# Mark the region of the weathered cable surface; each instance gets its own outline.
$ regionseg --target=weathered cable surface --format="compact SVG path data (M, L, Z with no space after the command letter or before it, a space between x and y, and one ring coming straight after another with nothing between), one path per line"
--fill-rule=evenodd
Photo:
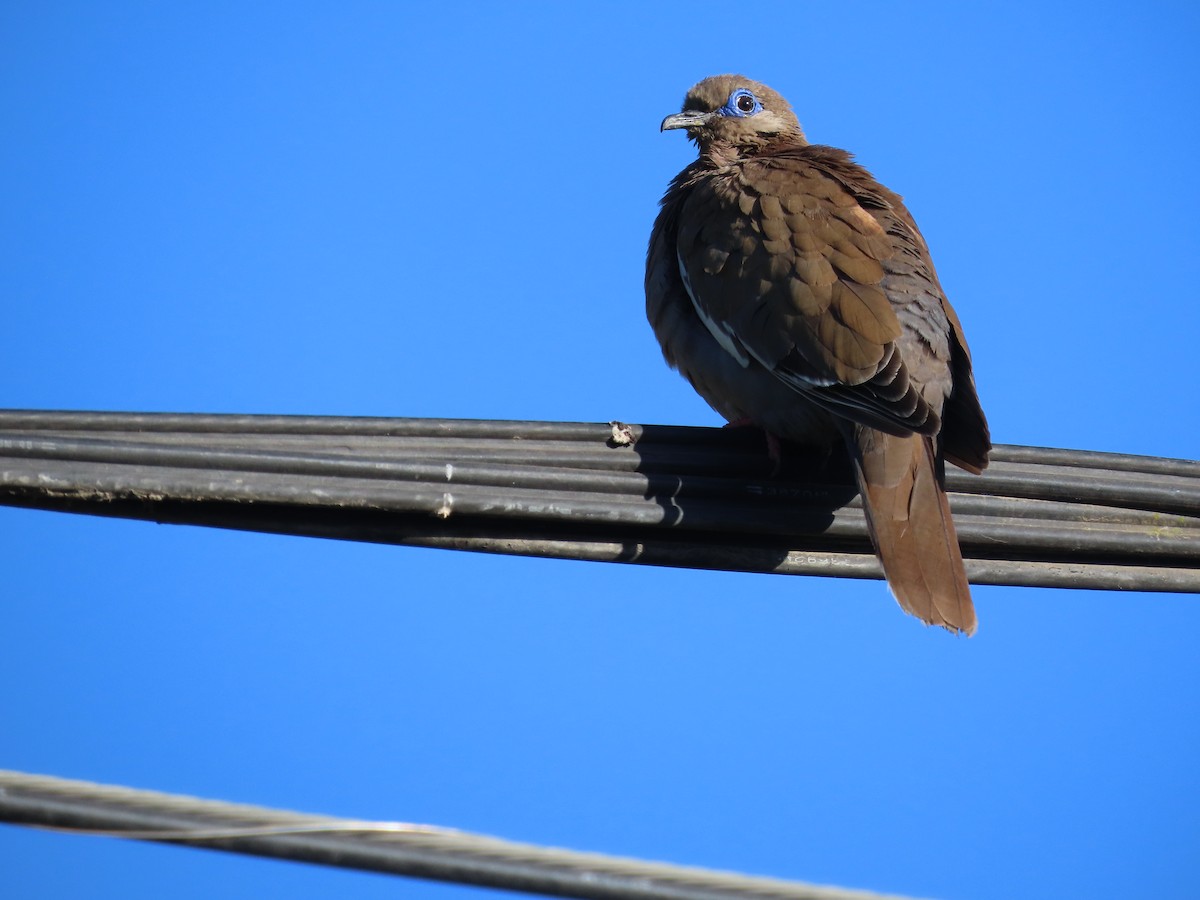
M430 826L337 818L0 770L0 821L191 846L547 895L595 900L889 900L904 900L894 896L545 847Z
M752 430L607 424L368 418L0 411L0 503L176 523L528 555L794 574L880 577L855 490L827 461L798 452L782 477L772 476L761 436ZM946 477L969 575L977 583L1200 592L1200 462L999 445L992 466L980 477L950 469Z

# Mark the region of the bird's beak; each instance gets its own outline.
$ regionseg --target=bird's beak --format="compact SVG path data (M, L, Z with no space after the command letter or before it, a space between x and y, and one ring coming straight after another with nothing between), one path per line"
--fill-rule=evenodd
M668 116L661 122L660 132L673 129L689 129L702 126L708 122L715 114L714 112L705 112L697 110L686 110L682 112Z

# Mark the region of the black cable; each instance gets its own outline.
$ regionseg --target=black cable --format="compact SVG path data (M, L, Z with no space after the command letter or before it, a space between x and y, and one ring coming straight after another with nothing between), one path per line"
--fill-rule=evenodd
M798 450L783 477L772 477L761 434L749 429L503 421L0 411L0 503L176 523L494 552L795 574L879 577L854 487L833 463ZM1200 592L1200 462L1002 445L982 477L950 469L947 484L969 576L974 582Z

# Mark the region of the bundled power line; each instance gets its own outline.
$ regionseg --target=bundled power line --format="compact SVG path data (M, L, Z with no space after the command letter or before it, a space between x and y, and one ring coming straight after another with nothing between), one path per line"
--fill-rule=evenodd
M783 473L773 474L761 435L753 430L573 423L327 417L0 411L0 504L278 533L552 557L792 574L880 578L855 489L838 462L792 447ZM969 576L974 583L1200 592L1200 462L1002 445L982 477L948 469L947 484Z

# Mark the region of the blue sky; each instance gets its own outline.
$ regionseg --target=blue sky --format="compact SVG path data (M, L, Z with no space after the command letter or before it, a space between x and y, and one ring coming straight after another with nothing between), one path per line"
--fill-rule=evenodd
M19 408L376 415L717 424L717 418L663 362L643 315L642 264L657 200L692 148L657 125L701 76L739 70L788 96L812 140L847 148L910 203L970 338L982 397L996 441L1200 458L1195 380L1199 12L1193 4L853 4L461 5L11 2L0 9L0 311L0 405ZM680 571L367 546L0 509L0 584L7 640L0 658L0 767L338 815L421 821L525 841L941 898L1197 896L1200 846L1200 609L1194 597L978 587L979 636L959 641L903 616L880 583ZM485 897L490 892L177 849L0 828L3 880L10 897Z

